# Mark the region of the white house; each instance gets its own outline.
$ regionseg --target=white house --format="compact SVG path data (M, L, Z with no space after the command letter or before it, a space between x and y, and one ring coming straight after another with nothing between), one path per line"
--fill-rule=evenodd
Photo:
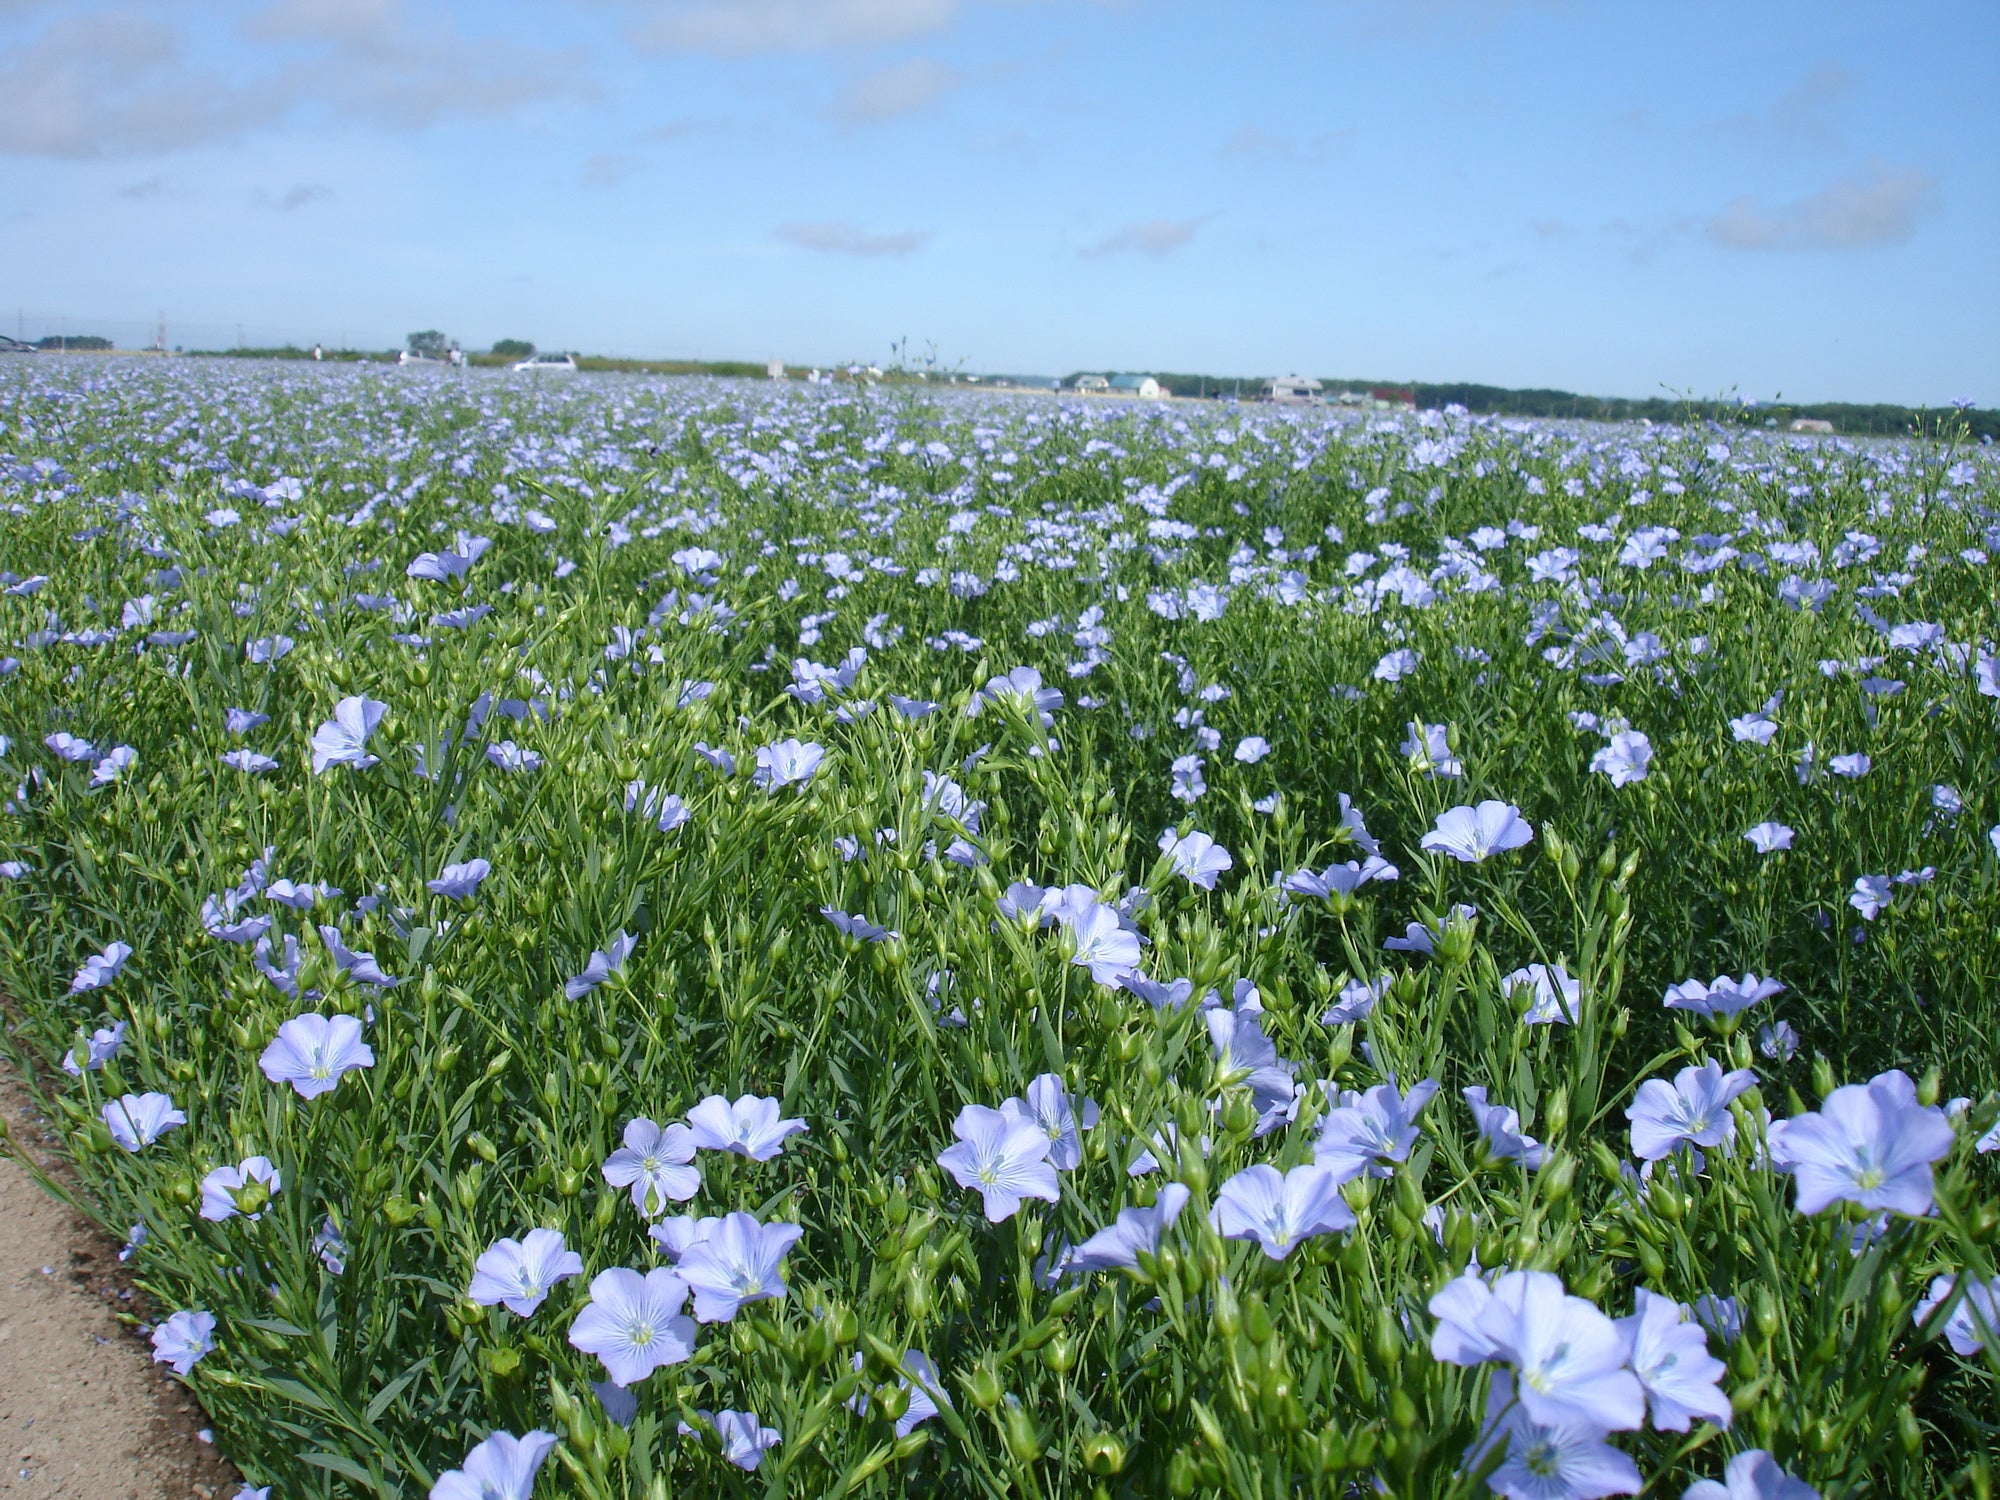
M1122 374L1113 377L1107 382L1109 393L1146 400L1160 400L1167 394L1154 377L1143 375Z
M1109 389L1110 383L1104 376L1091 374L1077 377L1074 382L1073 389L1079 392L1094 393L1101 393Z
M1314 405L1321 404L1323 387L1320 381L1307 377L1290 375L1265 381L1260 393L1262 400L1276 403Z

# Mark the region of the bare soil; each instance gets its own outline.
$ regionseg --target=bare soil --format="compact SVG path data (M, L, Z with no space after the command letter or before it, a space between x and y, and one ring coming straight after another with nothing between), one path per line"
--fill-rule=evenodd
M63 1496L71 1500L232 1500L240 1483L231 1467L201 1435L208 1423L192 1392L151 1360L151 1346L137 1328L149 1317L144 1296L133 1288L111 1242L79 1213L44 1190L12 1155L0 1149L0 1446L0 1496ZM0 1060L0 1111L10 1128L12 1146L30 1154L53 1178L70 1183L45 1120L35 1112L30 1098Z

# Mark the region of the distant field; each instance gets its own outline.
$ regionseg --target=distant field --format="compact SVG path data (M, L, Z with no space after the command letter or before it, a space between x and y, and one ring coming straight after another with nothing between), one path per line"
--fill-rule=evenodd
M31 1075L164 1318L153 1343L206 1404L222 1451L275 1496L460 1495L1588 1496L1792 1496L1987 1496L1996 1455L2000 1202L2000 462L1949 416L1924 441L1797 438L1720 422L1635 426L1090 400L629 374L427 380L363 364L82 359L0 361L0 976L15 1063Z

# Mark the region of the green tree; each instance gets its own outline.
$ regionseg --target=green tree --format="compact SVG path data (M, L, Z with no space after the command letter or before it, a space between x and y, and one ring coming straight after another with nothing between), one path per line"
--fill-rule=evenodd
M446 335L434 329L415 332L408 335L408 345L411 352L416 355L435 358L442 358L448 350L448 341Z
M516 358L524 358L532 356L536 351L536 345L530 340L507 338L494 342L491 351L492 355Z

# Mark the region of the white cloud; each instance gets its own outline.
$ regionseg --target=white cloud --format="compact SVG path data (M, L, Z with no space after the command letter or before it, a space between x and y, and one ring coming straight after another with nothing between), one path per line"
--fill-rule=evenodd
M702 52L733 56L815 51L844 46L883 45L938 33L949 27L961 12L960 0L644 0L634 34L640 44L664 50Z
M284 94L266 82L237 83L186 65L176 35L160 21L130 10L56 18L0 72L0 153L79 158L169 150L223 137L278 116L287 106Z
M845 221L788 222L773 231L777 239L794 247L820 252L872 257L900 257L914 253L931 237L929 231L903 231L890 233L870 234Z
M638 158L618 153L596 153L586 159L581 170L581 180L585 186L607 188L620 184L640 170L644 164Z
M1784 204L1768 207L1752 196L1739 197L1705 222L1704 229L1709 240L1727 248L1745 250L1811 250L1864 248L1906 242L1913 236L1918 220L1938 206L1937 181L1919 169L1877 163L1863 176L1840 180L1815 193Z
M836 118L847 124L875 123L926 110L963 81L964 75L946 63L931 58L913 58L868 72L849 82L833 109Z
M1208 215L1187 219L1157 219L1125 226L1079 253L1086 259L1118 254L1138 254L1159 259L1189 244Z
M408 0L277 0L252 15L244 30L264 54L250 65L212 66L188 56L180 35L157 15L130 8L55 17L0 70L0 153L76 158L159 154L236 136L310 106L396 128L419 127L452 115L500 116L531 100L587 91L577 55L517 46L498 38L464 36L441 7L420 20Z
M1344 152L1358 133L1352 128L1323 132L1301 139L1269 131L1255 124L1244 124L1224 140L1217 154L1224 158L1257 159L1317 163Z
M297 184L276 196L260 193L256 196L260 206L270 207L282 212L291 212L313 203L331 199L333 195L331 189L321 184L303 183Z
M1745 112L1721 121L1721 128L1728 133L1818 148L1831 148L1841 142L1837 117L1856 89L1858 76L1838 63L1823 62L1813 67L1764 113Z

